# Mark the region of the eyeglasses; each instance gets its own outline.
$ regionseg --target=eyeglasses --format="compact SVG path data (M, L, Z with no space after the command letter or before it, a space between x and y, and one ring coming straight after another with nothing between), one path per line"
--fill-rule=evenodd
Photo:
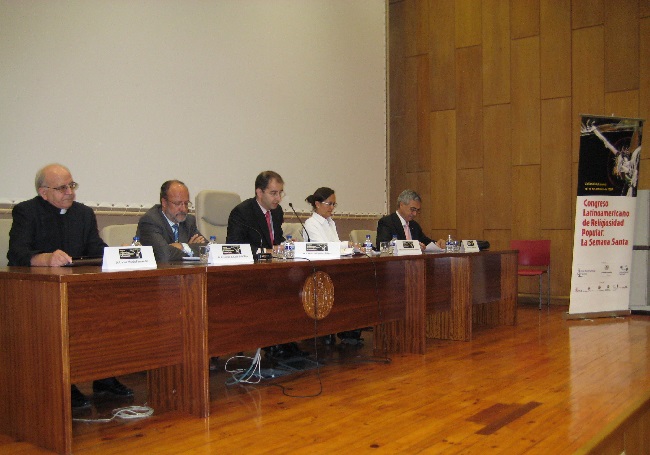
M180 202L171 201L168 199L166 199L168 203L174 206L174 207L179 208L182 206L186 207L187 209L191 209L193 208L193 204L191 202L187 201L178 201Z
M421 211L422 210L414 207L409 207L409 209L411 213L415 213L419 214Z
M337 208L337 203L335 202L323 201L320 203L331 207Z
M270 191L268 192L264 190L264 192L268 194L272 197L274 198L280 196L278 197L282 198L285 196L285 192L283 191Z
M62 193L66 193L69 188L72 191L76 190L79 186L80 185L76 182L71 182L71 183L64 185L63 185L56 187L42 186L42 188L46 188L51 189L58 191Z

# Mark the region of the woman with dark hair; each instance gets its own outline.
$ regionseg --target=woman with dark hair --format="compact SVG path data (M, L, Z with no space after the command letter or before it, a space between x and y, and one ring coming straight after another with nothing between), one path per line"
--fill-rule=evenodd
M335 193L333 189L326 187L321 187L305 199L313 208L313 213L311 217L304 222L307 235L303 232L303 238L308 239L312 242L338 242L340 241L332 215L337 205ZM363 338L361 338L361 330L354 330L337 333L343 344L359 346L363 344ZM329 335L321 338L324 343L329 344L334 344L335 340L334 335Z
M303 238L308 239L312 242L336 242L340 241L334 220L332 218L332 214L337 205L335 193L333 189L326 187L320 187L313 194L308 196L305 200L312 206L313 210L312 216L304 222L306 234L303 231Z

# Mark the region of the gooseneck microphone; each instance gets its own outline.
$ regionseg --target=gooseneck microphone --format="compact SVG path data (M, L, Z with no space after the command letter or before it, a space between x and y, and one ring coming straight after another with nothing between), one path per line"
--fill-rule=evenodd
M300 223L303 229L307 236L307 241L310 242L310 239L309 234L304 225L302 221L298 215L291 202L288 203L290 204L288 204L292 210L294 214Z
M258 259L269 259L271 256L271 254L263 252L263 237L259 230L247 224L242 222L236 218L232 216L231 220L237 224L253 231L259 236L260 240L259 248L258 253L254 254L254 258Z

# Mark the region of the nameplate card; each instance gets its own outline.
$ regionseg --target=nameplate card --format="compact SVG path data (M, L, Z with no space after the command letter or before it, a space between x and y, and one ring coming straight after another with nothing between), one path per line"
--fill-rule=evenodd
M479 249L477 240L462 240L461 247L462 247L462 251L467 253L472 252L477 252L481 251Z
M254 263L253 255L250 244L212 244L210 247L208 259L208 264L213 265L246 264L250 264Z
M129 270L148 269L157 268L152 246L123 246L121 247L105 247L102 266L102 270Z
M336 259L340 258L341 252L341 242L295 242L295 250L294 257L308 259L317 260Z
M419 241L415 240L397 240L395 245L394 254L398 256L411 255L418 255L422 254Z

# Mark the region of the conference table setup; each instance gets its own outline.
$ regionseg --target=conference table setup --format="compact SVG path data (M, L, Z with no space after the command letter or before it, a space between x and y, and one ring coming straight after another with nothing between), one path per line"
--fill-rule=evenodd
M70 390L72 384L147 370L148 404L158 413L177 411L202 418L210 414L209 379L209 358L363 327L373 327L373 348L380 353L425 354L428 338L472 340L472 325L516 325L517 316L517 251L483 251L476 253L441 253L406 256L358 256L327 260L273 260L240 265L217 266L195 263L162 264L153 269L125 271L102 271L100 266L62 267L0 267L0 367L1 399L0 432L62 454L72 453L72 416Z

